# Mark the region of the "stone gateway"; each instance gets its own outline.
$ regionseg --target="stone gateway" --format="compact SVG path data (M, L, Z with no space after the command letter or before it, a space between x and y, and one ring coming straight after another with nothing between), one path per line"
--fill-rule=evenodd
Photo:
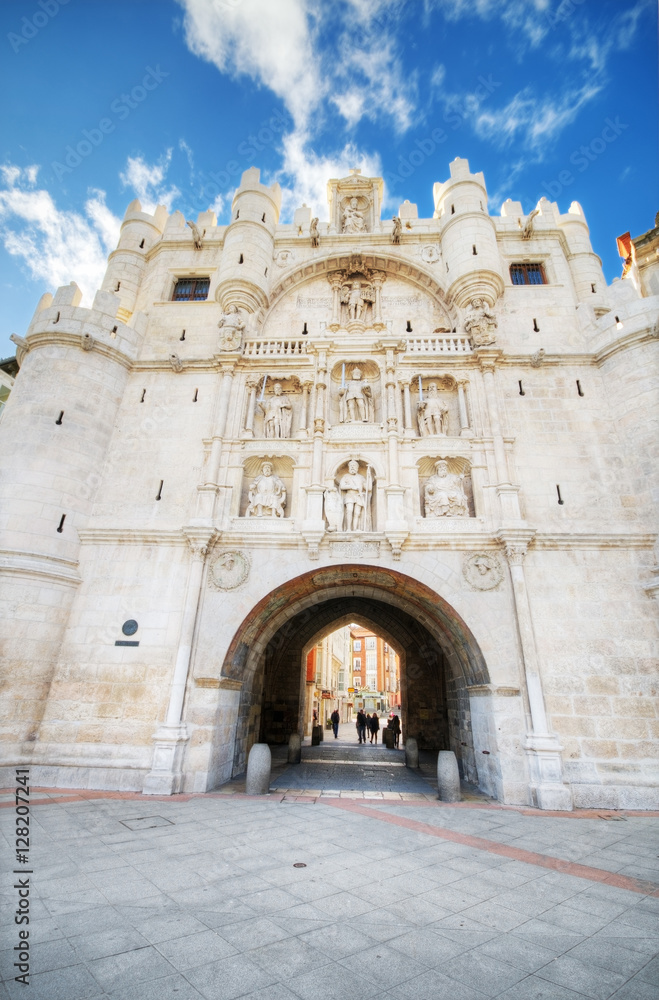
M406 201L393 218L383 208L383 181L358 173L328 181L328 206L296 209L293 222L280 223L281 190L262 183L256 167L244 172L226 225L210 210L187 222L180 212L129 206L101 288L86 307L74 282L42 297L25 336L15 338L20 369L0 423L0 550L4 764L31 767L33 784L167 793L212 791L269 750L311 734L313 685L306 682L306 654L330 631L355 620L384 637L401 659L402 730L412 748L452 750L461 776L503 802L563 810L579 807L659 808L656 596L659 589L656 444L659 306L659 227L637 238L624 237L625 277L607 286L579 203L565 211L543 198L529 215L513 200L490 216L484 177L456 158L446 181L435 184L430 218Z

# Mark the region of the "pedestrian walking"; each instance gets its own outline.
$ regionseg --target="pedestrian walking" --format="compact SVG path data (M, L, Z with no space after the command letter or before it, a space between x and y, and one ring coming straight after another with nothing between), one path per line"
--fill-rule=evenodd
M340 714L336 708L332 713L330 718L331 720L335 739L338 738L338 731L340 720Z
M377 744L377 740L378 734L380 727L378 715L374 712L371 716L369 726L371 735L370 742Z
M358 737L358 742L361 744L366 742L366 717L362 710L360 709L357 714L356 719L356 725Z
M400 736L401 732L401 727L400 720L397 714L394 714L393 718L391 722L391 727L394 733L394 747L397 748L399 747Z

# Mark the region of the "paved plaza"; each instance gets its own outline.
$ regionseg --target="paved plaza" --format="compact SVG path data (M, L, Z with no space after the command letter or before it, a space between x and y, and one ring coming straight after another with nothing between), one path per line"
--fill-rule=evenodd
M472 797L457 806L442 805L424 777L395 766L400 754L378 766L385 751L362 745L363 765L352 763L356 749L326 741L322 748L305 748L298 775L331 772L330 757L339 761L331 788L307 787L279 757L272 783L286 788L260 798L246 797L237 781L214 794L163 798L125 793L32 790L31 833L30 989L14 981L16 892L12 870L2 878L3 935L1 1000L28 996L35 1000L228 1000L367 1000L372 997L402 1000L581 1000L654 1000L659 989L659 819L654 815L596 811L563 816L501 806ZM4 857L14 860L15 822L13 793L0 796ZM364 787L388 769L401 790ZM346 773L358 773L362 788L342 788Z

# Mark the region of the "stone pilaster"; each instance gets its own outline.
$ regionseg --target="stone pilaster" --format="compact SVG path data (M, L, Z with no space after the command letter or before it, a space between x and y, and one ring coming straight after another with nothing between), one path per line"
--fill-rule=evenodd
M528 761L530 776L530 794L532 803L542 809L555 810L572 810L572 796L570 788L563 781L561 752L562 748L556 736L549 731L543 694L534 629L523 562L535 532L525 529L499 531L498 536L503 544L509 566L514 600L514 605L531 727L524 746Z
M170 691L168 707L165 720L158 728L154 736L154 752L152 768L146 778L143 790L144 794L178 794L181 790L183 775L183 761L189 736L183 717L183 706L191 659L191 654L205 561L215 536L215 531L197 528L183 530L192 555L183 608L182 621Z

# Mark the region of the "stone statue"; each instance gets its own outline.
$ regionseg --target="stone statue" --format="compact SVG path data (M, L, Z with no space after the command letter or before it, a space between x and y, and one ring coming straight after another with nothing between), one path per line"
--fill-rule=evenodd
M281 479L273 473L273 465L269 462L263 462L260 475L257 475L249 487L248 498L248 505L245 516L266 517L284 517L284 509L286 502L286 489Z
M444 435L448 434L448 409L439 396L436 382L431 382L428 387L426 398L418 404L418 420L419 432L421 436Z
M191 220L187 220L186 225L191 228L195 249L200 251L203 247L203 237L205 234L205 230L201 234L196 224Z
M372 473L369 465L366 477L359 473L359 462L353 459L348 464L348 472L343 475L339 483L344 512L343 531L355 531L370 530L370 505L372 490Z
M531 212L527 218L522 234L522 240L528 240L532 237L533 233L533 221L539 213L539 209L537 208Z
M264 429L266 438L290 438L292 415L292 409L290 400L282 391L282 387L279 382L275 382L273 388L273 395L258 404L264 413Z
M346 385L341 387L339 391L340 399L340 423L365 422L373 422L373 404L371 387L368 382L362 379L362 374L360 368L353 368L352 375Z
M394 216L392 220L394 224L392 234L392 244L401 244L402 226L400 217Z
M309 233L310 231L311 247L318 247L320 240L320 236L318 228L318 224L319 220L318 217L315 217L311 220Z
M354 196L345 208L343 215L343 222L342 233L362 233L367 231L366 224L363 214L358 207L358 199Z
M435 463L435 473L426 483L424 492L425 516L434 518L445 516L469 516L469 508L468 499L464 490L464 476L448 472L448 463L444 460L440 460Z
M236 305L230 305L219 321L217 326L221 329L220 338L220 349L223 351L236 351L240 349L242 344L242 338L246 325L241 312Z
M324 507L325 513L328 523L328 532L341 531L343 524L343 503L341 495L337 488L334 486L324 490Z
M375 298L372 286L358 280L354 280L348 284L344 285L341 290L341 302L347 306L349 321L363 321L365 313L366 304L374 302Z
M472 311L464 323L465 330L471 338L474 346L488 346L494 343L496 338L497 319L495 315L486 310L484 298L476 297L471 302Z

